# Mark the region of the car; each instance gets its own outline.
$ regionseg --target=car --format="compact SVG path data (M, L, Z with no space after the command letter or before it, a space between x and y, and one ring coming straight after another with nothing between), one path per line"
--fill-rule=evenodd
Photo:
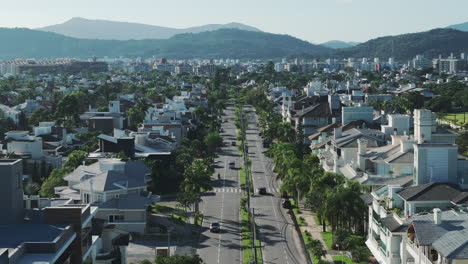
M236 141L232 141L231 144L231 146L236 146L237 144L237 142Z
M290 200L288 199L283 199L282 202L282 207L286 209L291 209L292 206Z
M260 132L259 131L258 136L262 136L262 132Z
M267 193L267 189L264 187L260 187L256 190L258 190L258 194L261 195L266 195Z
M212 222L210 225L210 232L216 233L220 232L220 223L218 222Z
M229 167L230 169L234 169L235 167L235 161L229 161Z
M285 199L289 199L289 196L287 192L283 192L281 196L281 198Z

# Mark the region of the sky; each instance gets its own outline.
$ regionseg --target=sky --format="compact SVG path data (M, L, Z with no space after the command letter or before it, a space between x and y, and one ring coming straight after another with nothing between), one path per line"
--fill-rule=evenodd
M363 42L376 37L406 33L418 32L459 23L468 22L468 0L16 0L12 1L0 0L0 27L24 27L33 28L62 23L73 17L79 17L141 23L169 27L182 28L207 24L219 24L233 22L248 24L267 32L291 35L315 43L320 43L331 40L339 40Z

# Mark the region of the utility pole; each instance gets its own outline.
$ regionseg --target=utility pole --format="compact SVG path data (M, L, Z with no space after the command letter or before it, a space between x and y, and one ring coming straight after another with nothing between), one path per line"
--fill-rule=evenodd
M256 264L258 263L257 248L256 243L255 245L256 239L256 225L254 219L255 214L254 209L253 207L252 209L252 225L253 241L254 259L254 260Z
M247 206L248 218L251 224L252 238L252 249L254 256L254 263L257 264L258 262L257 250L256 241L256 233L255 216L254 209L251 210L250 200L251 192L251 188L250 173L248 157L248 147L246 141L246 131L248 127L248 123L246 119L244 119L244 110L243 105L240 105L240 114L239 112L240 123L241 139L243 155L244 167L244 172L246 176L247 198ZM237 93L239 99L239 87Z

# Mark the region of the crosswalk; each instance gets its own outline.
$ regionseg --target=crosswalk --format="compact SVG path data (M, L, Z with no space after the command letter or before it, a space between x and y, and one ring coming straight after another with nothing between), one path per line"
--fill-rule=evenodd
M226 187L222 188L215 188L212 190L216 193L219 193L223 192L228 193L241 193L242 191L242 189L240 188L229 187Z
M213 192L218 193L241 193L242 191L242 189L241 188L231 187L226 187L222 188L215 188L214 187ZM275 188L267 188L267 193L274 194L280 192ZM255 192L257 192L256 190Z

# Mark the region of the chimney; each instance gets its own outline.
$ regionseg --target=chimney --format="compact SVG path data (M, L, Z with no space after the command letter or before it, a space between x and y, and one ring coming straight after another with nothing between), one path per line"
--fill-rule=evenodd
M341 137L342 135L342 128L340 127L338 128L334 128L334 135L335 139L337 139Z
M366 154L367 150L367 142L368 144L367 140L366 140L362 138L358 139L358 153L359 155L363 155Z
M439 225L442 223L442 212L439 208L435 208L433 209L434 217L434 224Z

